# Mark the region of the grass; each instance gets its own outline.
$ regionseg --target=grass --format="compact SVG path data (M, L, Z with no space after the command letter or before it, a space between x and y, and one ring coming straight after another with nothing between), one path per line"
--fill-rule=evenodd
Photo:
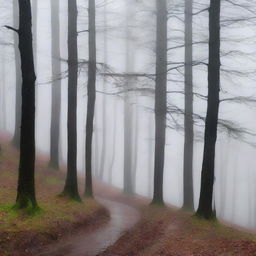
M65 173L61 171L57 171L49 168L46 159L38 159L36 166L36 192L38 204L40 208L36 209L17 210L14 206L15 205L18 169L18 153L6 140L3 144L1 140L2 149L0 156L0 255L13 255L5 252L10 252L8 248L14 244L19 248L19 244L28 244L23 240L27 237L45 234L62 235L66 232L71 230L73 226L80 226L90 220L103 209L94 199L87 199L82 202L73 201L66 197L57 196L63 189L65 181ZM32 255L26 250L27 255ZM9 246L9 240L13 244Z

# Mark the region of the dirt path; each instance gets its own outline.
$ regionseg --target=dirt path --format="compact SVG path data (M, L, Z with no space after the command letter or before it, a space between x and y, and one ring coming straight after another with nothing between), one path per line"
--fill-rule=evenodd
M49 251L45 253L38 255L43 256L91 256L96 255L115 243L125 232L131 228L138 222L140 218L140 214L139 210L133 207L120 202L114 201L108 199L104 199L100 197L95 198L104 206L109 210L110 214L110 221L104 226L92 232L79 233L78 235L65 241L60 241L60 243L56 245L54 249L49 249Z

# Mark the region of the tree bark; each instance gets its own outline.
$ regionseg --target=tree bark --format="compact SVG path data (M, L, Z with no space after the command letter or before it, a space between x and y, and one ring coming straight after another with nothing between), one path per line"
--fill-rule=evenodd
M89 16L89 55L88 78L88 95L87 110L86 133L86 178L85 195L91 197L93 196L92 179L92 148L93 128L94 114L95 110L96 90L96 31L95 18L96 14L95 7L95 0L89 0L88 14Z
M199 205L196 215L206 219L212 219L216 218L215 212L212 208L213 189L214 183L214 170L215 152L215 148L217 136L217 130L219 107L220 74L220 18L221 0L211 0L210 4L209 13L209 30L210 34L209 43L209 53L208 76L208 96L207 109L204 142L204 150L202 170L201 179L201 187Z
M18 32L19 38L19 47L21 59L22 81L22 108L21 123L20 146L20 158L19 171L17 195L15 208L37 207L37 203L35 193L34 173L35 167L35 84L36 78L34 70L33 48L32 35L31 31L32 27L31 7L30 0L19 0L19 28Z
M51 12L52 44L51 48L52 54L52 89L51 118L51 123L50 146L50 160L49 165L55 169L59 169L59 149L60 127L60 122L61 100L61 81L60 76L61 72L60 51L60 36L59 32L60 28L59 19L59 0L51 1Z
M116 137L117 125L117 100L115 95L114 99L113 108L113 117L114 123L113 132L112 137L113 135L112 148L112 155L109 168L108 176L108 180L109 184L112 184L113 174L113 169L115 161L116 153L116 141L117 135Z
M125 89L126 91L124 97L124 174L123 181L124 193L128 195L133 194L133 185L132 178L133 173L132 169L133 155L132 141L133 135L133 120L132 103L132 99L129 90L133 85L130 77L127 77L125 83ZM132 9L132 5L135 4L127 0L126 5L126 58L125 68L127 73L132 72L134 65L134 49L131 45L131 28L132 24L131 23L131 18L134 13Z
M183 171L184 175L183 180L183 209L191 211L194 211L194 202L193 195L194 197L193 188L193 143L194 139L193 122L193 69L192 65L193 59L193 50L192 46L193 40L193 4L193 0L186 0L185 3L185 108L184 125L185 129L184 140L184 150Z
M107 130L106 119L107 112L106 103L106 97L105 93L106 89L105 90L106 82L106 76L104 76L103 81L102 109L102 137L102 145L100 163L100 179L103 180L105 164L106 152L106 135L107 133L106 128ZM105 1L104 4L104 64L107 65L108 57L108 49L107 30L107 10L106 5L107 7L107 1ZM104 72L108 71L106 70L106 68Z
M19 148L20 144L20 136L21 116L21 93L22 81L21 68L21 63L19 51L18 44L19 39L17 34L15 32L14 35L14 44L15 64L16 79L15 84L16 91L15 102L15 128L14 135L12 140L12 144L17 148ZM19 9L17 0L13 0L13 22L14 28L18 28L19 24Z
M78 68L78 59L77 36L77 5L76 0L68 0L68 76L68 119L67 123L68 129L68 142L67 165L67 175L63 195L68 196L73 199L80 201L78 190L77 175L77 90Z
M166 123L167 101L166 91L167 89L167 4L166 0L156 0L157 12L157 27L156 50L156 78L155 101L155 151L154 174L154 190L153 199L152 203L157 204L163 204L163 180L165 152Z

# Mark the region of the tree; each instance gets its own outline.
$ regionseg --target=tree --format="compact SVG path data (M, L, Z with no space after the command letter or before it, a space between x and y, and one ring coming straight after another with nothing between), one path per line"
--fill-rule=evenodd
M193 188L193 141L194 137L193 124L193 65L192 67L193 61L193 25L193 0L186 0L185 3L185 71L185 88L184 92L185 96L184 130L185 130L184 137L184 151L183 170L184 174L183 183L184 186L183 191L183 209L194 211L194 204L193 195L194 197Z
M209 53L208 76L208 94L207 109L205 129L204 142L204 146L203 161L201 177L201 188L200 193L199 206L197 212L196 211L197 216L202 217L206 219L212 219L216 217L215 212L212 207L213 188L214 182L214 172L215 150L217 135L218 118L219 108L220 75L220 20L221 0L210 0L209 17Z
M51 123L51 127L50 150L50 160L49 165L55 169L59 169L59 148L60 126L60 121L61 99L61 82L60 75L61 71L60 52L60 36L59 32L60 28L59 19L59 0L54 0L56 1L51 1L51 12L52 44L51 48L52 54L52 79L53 81L52 86L52 90Z
M105 93L103 93L102 96L102 133L103 131L102 140L102 144L100 162L100 177L102 181L103 179L104 171L105 167L106 149L106 143L107 135L106 137L107 131L106 119L107 113L107 109L106 107L107 101ZM107 28L107 3L108 2L104 1L104 58L105 68L107 64L108 58L108 47ZM106 77L105 75L103 78L103 92L105 92L106 82L107 82ZM105 69L106 72L106 67Z
M21 122L20 145L20 156L19 171L17 195L16 203L15 207L19 209L31 207L36 208L37 204L35 193L34 173L35 167L35 83L36 79L34 67L32 35L31 28L32 30L31 4L29 0L19 0L19 28L17 32L19 36L19 47L21 59L22 81L22 103Z
M16 79L15 84L16 89L15 104L15 128L14 135L12 140L12 144L17 148L19 148L20 142L20 136L21 116L21 94L22 78L20 66L21 66L20 56L18 47L18 43L19 39L17 33L14 33L14 44L15 64ZM19 16L18 4L17 0L13 0L13 25L14 27L18 27L19 20L18 16Z
M80 201L81 200L78 192L77 173L77 90L78 68L78 60L77 37L77 4L76 0L68 0L68 119L67 123L68 129L68 143L67 166L67 173L65 185L62 195L68 196L72 199Z
M155 145L154 180L154 192L153 199L152 203L163 204L163 180L164 164L165 146L166 124L167 100L167 47L167 0L157 0L156 3L157 24L156 43L156 77L155 100Z
M89 52L88 75L88 84L87 88L88 92L87 113L86 128L86 157L85 155L86 161L86 178L85 195L91 197L93 196L92 181L92 148L93 128L94 114L95 110L96 90L96 34L95 15L96 17L95 8L95 0L89 0L88 12L89 18Z
M127 76L124 83L125 88L124 103L124 175L123 179L124 193L130 195L128 194L133 194L133 169L132 171L133 163L133 149L132 145L133 131L133 123L132 100L131 93L130 91L132 87L134 82L133 77ZM127 0L126 3L126 45L125 61L126 61L125 65L126 73L132 72L134 68L134 47L132 47L132 33L131 29L132 25L132 20L131 18L134 13L133 6L135 4Z

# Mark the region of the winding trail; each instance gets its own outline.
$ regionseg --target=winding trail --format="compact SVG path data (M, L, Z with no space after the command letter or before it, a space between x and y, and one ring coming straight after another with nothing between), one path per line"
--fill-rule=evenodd
M114 244L122 235L124 233L131 228L138 222L140 218L140 214L139 210L132 206L119 202L107 199L100 197L96 197L96 200L100 202L103 206L109 210L110 214L110 220L107 224L93 232L79 233L78 237L73 237L64 242L62 241L55 246L55 248L45 253L39 254L39 256L93 256L103 251L108 247Z

